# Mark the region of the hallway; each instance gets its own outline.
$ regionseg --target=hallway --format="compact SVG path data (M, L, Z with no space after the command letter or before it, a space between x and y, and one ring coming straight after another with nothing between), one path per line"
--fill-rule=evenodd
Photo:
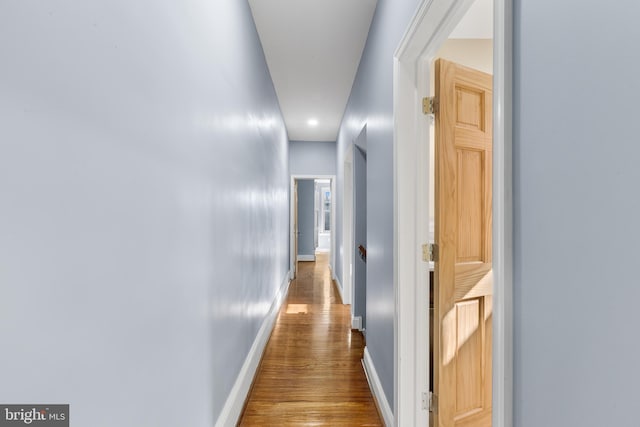
M342 305L338 294L332 283L328 266L329 253L317 253L316 262L299 262L298 277L291 283L287 299L283 304L257 374L240 422L240 426L254 426L285 425L378 426L382 425L361 364L364 342L361 333L351 331L349 306Z

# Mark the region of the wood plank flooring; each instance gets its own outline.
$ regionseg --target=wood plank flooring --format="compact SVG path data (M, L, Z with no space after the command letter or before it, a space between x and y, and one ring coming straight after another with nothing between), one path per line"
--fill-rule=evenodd
M338 294L331 281L327 254L318 254L316 262L299 262L298 278L291 283L288 296L280 311L240 421L239 426L383 426L380 419L361 364L364 344L362 334L350 328L350 307L342 305Z

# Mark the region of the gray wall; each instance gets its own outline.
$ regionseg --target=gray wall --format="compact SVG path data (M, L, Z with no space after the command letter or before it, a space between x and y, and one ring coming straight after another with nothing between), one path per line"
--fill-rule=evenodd
M294 175L336 175L336 143L332 141L331 142L317 141L291 141L289 144L289 163L290 173Z
M234 0L198 1L124 1L21 0L0 2L0 237L0 402L35 403L70 403L74 426L211 426L216 419L261 324L288 269L288 141L275 94L247 3Z
M639 162L640 156L638 109L640 54L631 46L640 39L640 3L633 1L606 3L587 1L515 0L514 128L515 338L515 424L520 427L549 426L638 426L638 398L640 343L638 338L640 287L637 264L640 230Z
M315 253L315 239L314 232L315 228L314 224L315 216L315 184L314 180L310 180L300 179L298 183L298 255L309 255L313 256Z
M339 133L337 144L337 217L339 221L336 228L337 246L336 273L343 284L342 254L345 250L342 233L342 213L344 173L344 154L366 124L367 127L367 165L370 172L367 176L367 245L367 346L380 378L389 404L393 409L394 383L394 341L393 234L393 54L418 5L418 0L379 0L367 42Z

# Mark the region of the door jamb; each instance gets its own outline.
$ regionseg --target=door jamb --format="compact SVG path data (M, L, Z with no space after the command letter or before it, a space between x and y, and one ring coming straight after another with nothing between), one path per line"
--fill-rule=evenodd
M394 412L396 425L428 425L429 419L427 396L429 388L428 367L429 344L428 267L421 259L420 246L428 241L429 174L428 147L428 124L421 110L421 98L430 95L429 78L429 64L444 41L467 11L473 0L422 0L394 55L394 285L396 305L394 320L395 341L394 346ZM512 190L512 20L512 0L494 0L494 16L493 187L493 260L494 282L493 345L493 400L492 423L493 427L511 427L513 423L513 347Z

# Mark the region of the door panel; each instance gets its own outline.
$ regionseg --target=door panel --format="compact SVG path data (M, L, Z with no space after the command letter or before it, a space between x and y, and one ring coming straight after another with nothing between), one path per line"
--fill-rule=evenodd
M456 418L481 409L483 405L482 392L482 337L476 333L481 324L482 298L477 298L456 303L457 337L462 343L458 347L456 356L457 360L456 381Z
M436 96L440 105L435 121L435 206L435 238L438 248L434 277L434 390L437 396L438 408L433 417L436 425L441 427L464 426L491 426L491 324L493 277L491 267L491 243L492 221L491 211L492 151L492 76L443 60L437 60L436 65Z
M484 152L479 150L457 149L457 168L458 174L457 187L458 219L457 250L457 259L458 263L477 261L482 263L485 259L484 252L484 234L483 225L484 221L483 208L484 191L483 178L486 173L485 169Z

